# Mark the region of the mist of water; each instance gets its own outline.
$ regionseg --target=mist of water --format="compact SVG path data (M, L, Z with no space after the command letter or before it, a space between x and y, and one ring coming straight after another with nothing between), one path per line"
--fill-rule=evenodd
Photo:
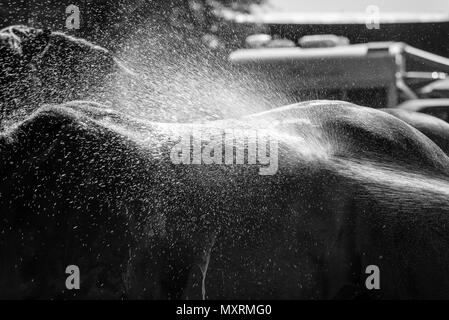
M234 68L227 59L226 54L217 54L205 46L198 38L168 30L162 30L161 27L143 24L135 33L129 36L127 41L120 45L120 49L115 55L136 74L132 78L127 75L119 74L104 85L113 96L108 97L116 108L127 114L155 121L168 122L193 122L230 118L234 118L268 109L285 104L287 99L273 89L270 85Z

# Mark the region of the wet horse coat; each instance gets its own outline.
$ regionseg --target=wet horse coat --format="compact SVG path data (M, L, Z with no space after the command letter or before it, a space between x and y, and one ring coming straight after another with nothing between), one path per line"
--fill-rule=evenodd
M135 75L108 50L85 40L73 37L60 32L54 32L23 26L11 26L0 30L0 108L2 113L0 117L7 117L16 112L32 111L45 103L60 103L78 99L93 99L101 95L104 102L107 96L102 85L106 83L113 87L115 77L119 74L131 77ZM115 88L111 88L112 93Z
M244 136L247 129L267 129L278 141L279 170L275 175L261 176L257 165L175 165L170 158L170 150L191 126L184 124L164 124L135 119L93 103L79 102L41 108L27 119L2 134L0 138L0 202L2 225L0 236L0 293L5 297L208 298L352 298L366 294L383 298L448 297L449 281L445 276L449 261L446 254L449 186L447 175L449 162L445 153L423 134L399 119L382 112L345 103L322 101L289 106L235 120L227 120L194 125L206 134L219 129L235 129L235 134ZM381 290L374 293L364 290L365 268L373 263L381 269ZM65 290L65 266L72 264L80 266L82 280L80 292Z
M428 137L434 142L447 154L449 154L449 124L443 120L433 116L423 113L399 109L382 109L382 110L395 116L424 133Z

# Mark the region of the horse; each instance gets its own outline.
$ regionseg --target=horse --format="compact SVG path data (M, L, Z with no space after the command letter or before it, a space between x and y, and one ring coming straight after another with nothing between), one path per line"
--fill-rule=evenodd
M380 109L395 116L404 121L415 128L419 130L423 133L439 146L446 154L449 154L449 124L445 121L434 116L418 112L395 108L388 109Z
M449 293L447 242L447 216L449 212L448 156L424 134L398 118L381 111L338 101L313 101L287 106L240 118L200 123L161 123L137 119L103 105L84 100L41 107L24 119L0 134L0 210L2 225L0 236L0 296L9 298L266 299L447 298ZM269 148L261 148L272 160L276 156L277 170L262 175L266 162L237 161L237 146L245 149L243 160L249 160L249 142L260 133L269 137ZM65 288L67 265L78 265L82 283L78 291ZM380 289L368 290L366 268L373 265L380 269ZM195 149L210 160L212 153L204 141L224 147L213 151L214 161L192 163ZM220 150L234 149L231 161L220 161ZM185 158L177 151L184 140L191 155ZM195 131L201 135L200 149L190 145L196 138ZM224 137L225 132L232 132L231 138Z
M13 25L0 30L0 106L4 120L13 117L13 121L17 120L17 112L23 118L45 103L61 103L79 99L93 99L101 95L103 101L110 95L106 94L104 86L106 82L114 91L114 84L121 79L134 79L136 74L110 51L83 39L74 37L61 32L55 32L19 25Z

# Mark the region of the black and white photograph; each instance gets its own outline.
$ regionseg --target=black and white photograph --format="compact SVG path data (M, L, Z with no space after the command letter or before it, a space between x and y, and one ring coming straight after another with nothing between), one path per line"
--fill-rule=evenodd
M174 301L166 315L195 318L234 315L256 315L268 319L276 310L275 301L334 300L449 300L449 0L0 0L0 300L127 300Z

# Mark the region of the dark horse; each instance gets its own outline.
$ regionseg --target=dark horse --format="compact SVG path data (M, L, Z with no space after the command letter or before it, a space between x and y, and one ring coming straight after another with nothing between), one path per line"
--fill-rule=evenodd
M364 296L379 298L447 298L449 294L446 215L449 210L448 156L440 149L445 146L420 124L398 114L394 117L386 113L341 102L318 101L292 105L239 119L196 124L169 124L141 121L93 102L66 102L75 99L87 99L90 90L123 66L106 50L79 39L24 27L11 27L0 32L1 102L5 114L26 110L20 121L12 121L0 136L0 296L6 298L353 298ZM252 133L262 130L278 143L267 151L276 153L278 168L272 175L260 175L261 164L175 164L171 156L182 137L191 133L192 127L206 137L232 145L222 134L232 130L235 140L246 145ZM381 274L380 290L368 291L365 287L367 265L379 266ZM78 265L81 273L81 290L66 290L67 265ZM40 107L44 102L55 105Z
M23 26L11 26L0 30L0 108L4 119L16 111L27 112L34 110L43 103L59 103L79 99L85 99L100 91L105 82L112 83L118 73L129 75L134 73L127 68L108 50L84 40L70 36L60 32L54 32Z
M52 297L103 298L353 298L361 296L380 298L448 298L449 290L447 243L449 206L448 156L419 131L387 113L346 103L321 101L289 106L235 120L230 120L194 125L206 136L219 136L222 129L234 129L235 140L244 141L248 130L266 130L277 142L278 171L272 175L259 175L260 164L175 164L170 157L173 148L190 129L191 125L154 123L135 119L93 103L75 102L57 106L43 107L0 136L0 207L2 225L0 235L0 295L9 298L48 298ZM65 266L78 265L81 272L81 290L65 290ZM365 290L365 270L368 265L377 265L381 272L380 290Z

